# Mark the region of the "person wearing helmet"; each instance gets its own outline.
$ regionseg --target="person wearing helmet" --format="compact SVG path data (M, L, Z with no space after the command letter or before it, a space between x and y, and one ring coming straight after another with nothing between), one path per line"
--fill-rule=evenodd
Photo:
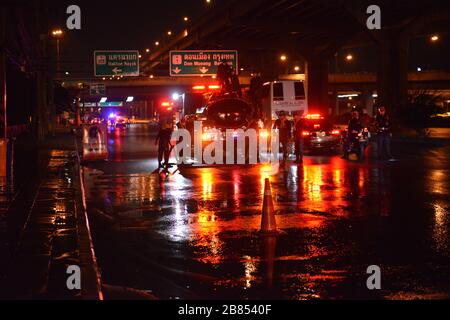
M358 139L358 135L363 128L360 120L359 113L359 112L355 110L351 114L351 118L348 125L347 132L347 137L345 142L343 158L347 159L349 154L349 147L354 141Z

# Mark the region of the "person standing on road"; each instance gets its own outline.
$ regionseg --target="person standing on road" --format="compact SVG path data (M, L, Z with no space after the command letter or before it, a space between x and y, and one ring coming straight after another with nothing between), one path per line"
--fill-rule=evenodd
M377 135L377 143L378 159L381 160L387 159L391 162L393 160L391 152L391 139L392 135L391 130L391 125L390 118L387 114L385 106L379 106L377 115L375 119L375 124Z
M296 163L300 164L303 163L303 156L304 146L303 133L304 125L302 117L299 112L294 115L294 122L295 120L294 127L295 145L296 159Z
M259 113L263 112L262 109L263 86L263 83L262 78L260 73L257 73L257 75L251 78L250 85L249 93L251 102L255 111Z
M233 70L231 74L231 85L233 94L235 94L240 98L242 98L242 91L239 78L235 71Z
M283 155L283 159L287 159L288 153L288 144L291 137L291 131L292 127L290 121L288 120L284 111L279 112L279 119L277 119L275 123L273 128L274 130L278 129L279 134L280 150L282 150Z
M221 86L221 94L230 93L231 93L232 89L231 82L232 69L230 67L226 62L222 62L218 67L217 74L217 79L219 82Z
M158 145L158 169L165 167L168 168L169 164L169 159L171 150L171 146L170 142L173 130L172 123L171 121L167 121L160 129L156 138L155 145ZM162 161L164 158L164 165L163 167Z
M187 125L186 116L183 116L179 122L176 125L178 129L178 130L183 129L187 130ZM179 155L182 159L184 156L184 151L182 148L180 152L179 151ZM177 144L181 144L179 143L183 142L183 138L184 137L180 136L178 141Z

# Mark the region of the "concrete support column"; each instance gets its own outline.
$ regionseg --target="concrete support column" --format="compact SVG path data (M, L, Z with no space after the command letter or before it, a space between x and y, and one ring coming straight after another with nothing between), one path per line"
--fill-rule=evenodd
M6 44L6 8L0 8L0 69L0 138L7 138L7 102L6 79L6 54L5 50Z
M307 97L308 98L309 112L316 112L324 114L328 114L329 109L328 86L328 56L324 54L312 55L307 56L306 69Z
M382 34L378 44L379 48L378 79L378 89L379 103L391 110L397 110L407 104L408 74L408 60L409 38L400 30L394 29Z
M332 96L332 100L333 98L332 104L329 105L333 107L332 114L333 116L338 117L340 113L339 104L338 93L337 91L333 91Z
M367 89L365 89L362 94L361 100L363 109L364 108L367 109L369 115L372 115L374 110L374 102L373 93L371 90Z
M148 100L145 100L144 103L144 117L142 118L147 119L149 118L148 113L149 115L148 104Z

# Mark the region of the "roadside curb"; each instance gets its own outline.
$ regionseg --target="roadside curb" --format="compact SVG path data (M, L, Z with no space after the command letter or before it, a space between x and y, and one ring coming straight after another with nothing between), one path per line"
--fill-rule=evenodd
M102 289L101 273L98 266L92 239L87 211L85 191L82 174L81 161L79 154L76 136L74 139L76 156L76 169L78 173L78 181L74 182L80 192L77 195L77 206L76 210L77 230L77 237L79 253L79 258L82 277L81 284L81 298L84 300L104 300Z

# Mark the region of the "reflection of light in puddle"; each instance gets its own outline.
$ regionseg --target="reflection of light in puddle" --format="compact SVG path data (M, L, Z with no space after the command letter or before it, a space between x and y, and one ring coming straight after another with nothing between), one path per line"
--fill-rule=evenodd
M222 260L222 254L221 250L223 243L218 236L220 229L217 223L217 217L214 212L208 211L200 211L198 214L197 223L191 225L192 229L192 233L196 235L196 239L198 239L198 242L196 242L196 246L208 248L208 252L199 254L204 255L199 257L199 260L205 263L210 263L214 265L219 264Z
M245 274L245 288L251 288L251 282L255 280L255 276L252 275L257 271L256 262L258 261L249 256L244 256L243 259L244 259L243 264L244 262Z
M202 179L203 192L203 196L204 200L208 200L212 198L212 192L213 178L212 173L208 170L204 170L201 175Z
M448 182L448 178L446 174L447 173L442 170L433 170L429 176L428 174L429 180L429 187L431 188L431 192L444 195L448 193L448 188L447 184Z
M240 208L240 182L241 184L240 177L240 173L237 171L233 171L232 177L233 181L234 192L233 197L236 206L236 210Z
M189 224L185 222L184 216L185 212L181 206L180 200L176 199L174 209L175 209L174 220L173 234L172 236L173 240L177 240L182 241L184 240L189 231Z
M322 200L321 186L323 182L323 171L321 166L304 166L304 188L307 192L307 197L309 200L321 202Z
M436 249L445 253L449 245L448 240L448 231L446 227L446 222L448 211L440 204L436 203L433 205L435 213L435 218L432 237L435 243Z

